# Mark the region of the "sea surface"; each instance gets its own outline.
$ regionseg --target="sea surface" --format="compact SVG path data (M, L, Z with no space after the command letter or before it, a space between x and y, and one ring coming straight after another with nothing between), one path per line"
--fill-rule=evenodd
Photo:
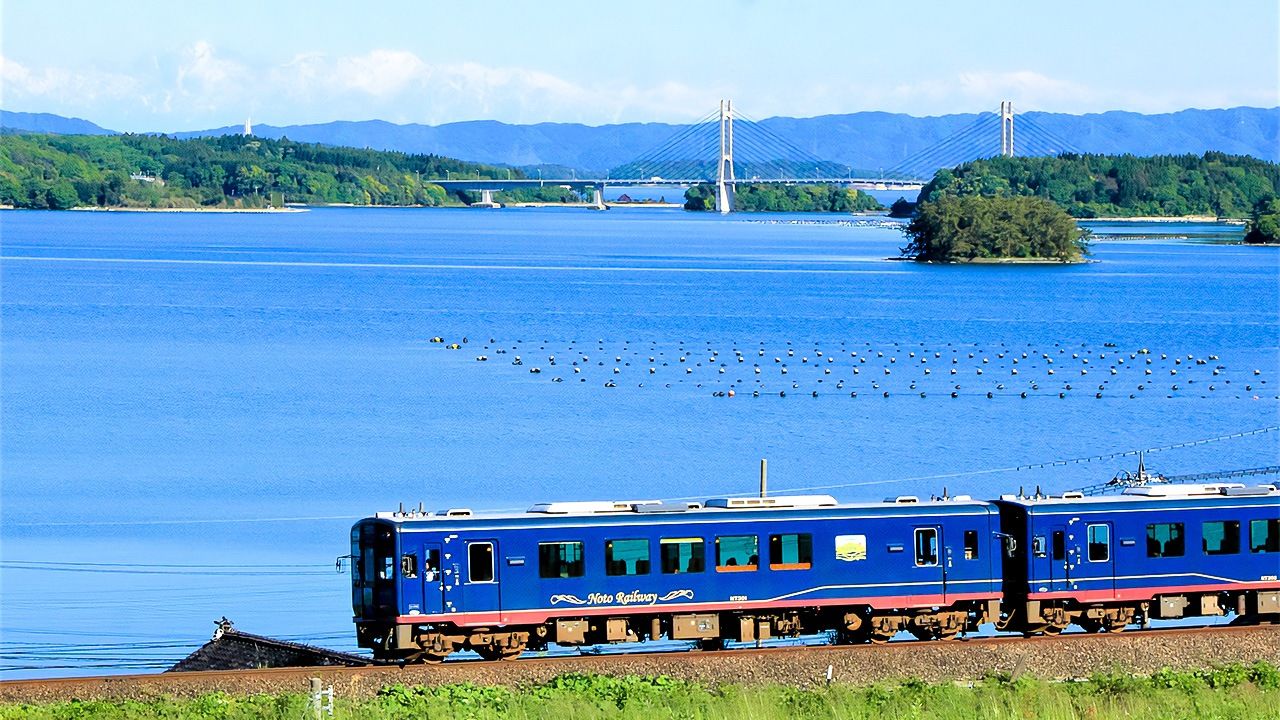
M444 210L347 208L284 214L2 213L0 219L0 671L5 678L165 668L206 641L223 615L241 630L353 650L348 577L335 568L353 520L397 507L516 509L551 499L698 498L755 492L760 459L768 458L770 490L828 492L845 502L898 495L1058 492L1104 481L1138 463L1131 451L1146 449L1147 468L1174 476L1278 464L1280 432L1250 432L1280 424L1280 250L1238 245L1239 226L1098 223L1093 263L1070 266L939 266L890 261L905 241L892 222L831 215L697 215L674 210Z

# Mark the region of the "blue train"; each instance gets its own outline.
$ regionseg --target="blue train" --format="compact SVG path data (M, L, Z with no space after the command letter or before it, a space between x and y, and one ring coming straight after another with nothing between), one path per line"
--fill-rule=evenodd
M882 642L905 630L922 639L948 639L993 622L998 629L1031 634L1055 634L1074 623L1089 631L1114 631L1153 619L1234 614L1245 620L1280 615L1280 489L1223 484L1132 487L1117 497L1007 496L988 502L961 496L927 500L899 496L882 503L841 504L823 495L712 499L700 504L650 501L546 503L521 514L474 514L467 510L392 512L361 520L352 527L353 606L358 642L382 661L435 661L463 648L489 659L512 659L527 649L665 639L695 641L703 647L833 631L837 642Z

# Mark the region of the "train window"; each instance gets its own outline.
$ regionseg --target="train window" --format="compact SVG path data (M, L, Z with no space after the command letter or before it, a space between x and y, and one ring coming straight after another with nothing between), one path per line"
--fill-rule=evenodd
M1109 560L1110 550L1110 527L1105 524L1092 524L1087 526L1088 558L1090 562L1104 562Z
M650 548L648 539L608 540L605 545L606 567L606 574L612 576L623 576L646 575L650 572Z
M433 581L437 580L440 567L440 551L437 549L429 549L427 555L423 569L424 575L424 579L428 581Z
M494 551L493 544L488 542L469 543L468 550L468 574L469 582L476 583L486 583L494 581Z
M705 565L705 541L701 538L661 538L660 542L662 573L670 574L698 573L703 572Z
M964 558L967 560L979 559L979 551L978 532L974 530L965 530L963 536Z
M1237 554L1240 550L1240 523L1236 521L1210 521L1202 523L1202 551L1207 555Z
M417 578L417 556L414 554L404 554L401 558L401 575L405 578Z
M771 535L769 539L769 566L771 570L795 570L810 569L812 565L812 535L807 534L791 534Z
M1147 525L1147 557L1182 557L1185 553L1184 527L1183 523L1156 523Z
M917 528L915 532L915 566L938 566L938 532L936 528Z
M550 542L548 543L539 543L539 577L544 578L563 578L582 577L585 573L583 550L583 542Z
M1052 559L1055 561L1061 561L1065 559L1065 531L1057 530L1052 532Z
M758 537L754 535L726 536L717 537L715 541L716 549L716 572L730 572L753 571L758 569Z
M1253 553L1273 553L1280 552L1280 519L1260 519L1250 521L1250 548Z
M1044 536L1034 536L1032 539L1032 552L1035 557L1044 557L1047 555L1046 546L1046 542Z

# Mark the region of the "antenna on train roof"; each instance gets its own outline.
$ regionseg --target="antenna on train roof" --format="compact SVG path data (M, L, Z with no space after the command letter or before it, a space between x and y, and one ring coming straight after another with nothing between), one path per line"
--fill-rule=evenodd
M762 458L760 462L760 480L759 497L764 499L767 495L767 459Z

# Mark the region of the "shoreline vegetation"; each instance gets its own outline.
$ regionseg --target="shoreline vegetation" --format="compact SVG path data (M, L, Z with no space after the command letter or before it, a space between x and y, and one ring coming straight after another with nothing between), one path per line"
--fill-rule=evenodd
M1259 202L1276 196L1280 188L1280 164L1249 157L1209 151L1202 155L1153 156L1149 157L1066 154L1054 157L996 157L968 162L951 169L940 169L921 191L918 202L927 202L950 196L1018 197L1032 196L1050 200L1076 219L1124 221L1133 218L1193 218L1242 219L1248 217Z
M518 170L434 156L328 146L237 135L182 140L152 135L68 136L17 133L0 135L0 203L18 208L63 210L81 207L172 209L233 209L262 210L300 203L403 206L464 206L474 200L470 192L448 192L432 179L525 179ZM508 192L512 199L554 201L579 195L557 185Z
M871 684L820 683L809 687L763 683L711 685L663 676L621 676L569 673L536 684L513 687L467 683L435 686L393 684L381 687L373 697L344 697L341 688L334 699L333 718L440 718L553 720L576 718L667 720L673 718L785 720L927 717L942 720L1049 718L1105 720L1140 717L1270 718L1280 698L1280 668L1265 661L1195 670L1164 669L1147 676L1104 668L1087 678L1053 681L1016 673L994 673L974 682L931 682L908 678L895 682ZM302 693L240 696L217 692L188 699L144 695L138 699L57 701L23 704L0 703L0 720L26 720L95 717L141 720L153 718L298 718L320 713L308 696Z

